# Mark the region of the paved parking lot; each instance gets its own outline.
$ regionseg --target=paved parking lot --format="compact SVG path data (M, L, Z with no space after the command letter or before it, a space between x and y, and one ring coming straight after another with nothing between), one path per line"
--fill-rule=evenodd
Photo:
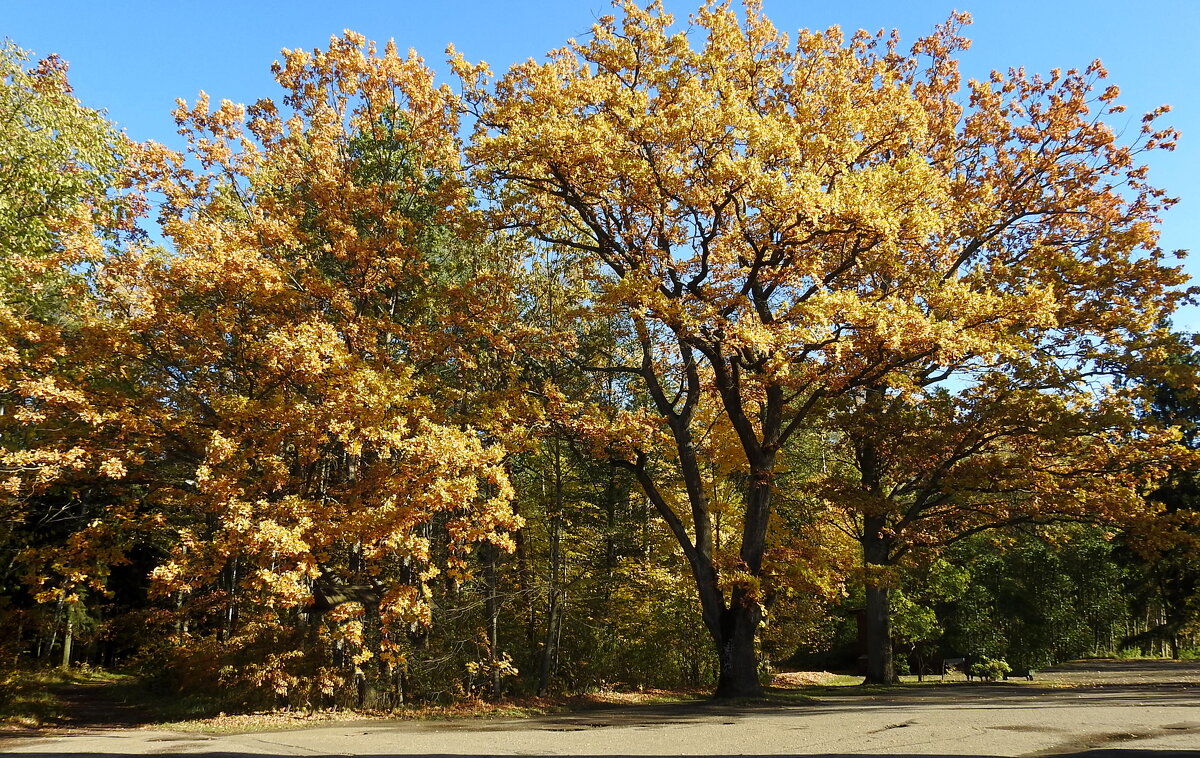
M0 752L40 756L60 755L95 756L164 754L218 757L239 755L490 756L724 756L728 755L883 756L999 756L1083 754L1096 758L1200 758L1200 663L1111 661L1075 664L1039 673L1038 681L989 685L960 683L912 688L877 696L854 694L827 697L806 705L735 707L711 705L648 706L604 708L530 719L428 722L364 721L289 731L215 735L190 734L143 729L87 730L77 733L52 732L0 743Z

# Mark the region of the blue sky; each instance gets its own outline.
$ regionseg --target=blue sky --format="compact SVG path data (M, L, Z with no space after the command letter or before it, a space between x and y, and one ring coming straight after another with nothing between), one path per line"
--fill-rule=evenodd
M0 34L39 54L57 52L69 61L77 95L88 105L102 109L135 139L152 139L178 147L171 111L175 98L193 99L202 88L214 97L246 102L279 94L268 69L282 47L323 47L330 36L349 28L381 42L393 38L401 48L414 48L443 73L443 49L452 42L471 60L486 60L497 73L528 57L538 58L570 37L585 35L595 17L611 11L606 1L444 0L440 2L343 0L336 2L247 2L176 0L57 0L0 0ZM1196 254L1186 267L1200 281L1200 56L1200 0L1137 2L1109 0L860 0L850 3L827 0L764 0L765 12L782 31L839 25L846 29L898 28L906 41L928 32L956 7L971 13L975 22L967 31L974 44L963 60L966 76L984 77L990 69L1021 65L1032 71L1084 66L1094 58L1102 58L1130 111L1113 126L1136 134L1140 113L1166 103L1174 108L1167 121L1185 134L1178 150L1152 159L1152 179L1182 201L1164 218L1162 244L1166 249L1193 248ZM1189 309L1175 319L1179 327L1200 332L1200 309ZM699 1L666 0L667 8L682 19Z

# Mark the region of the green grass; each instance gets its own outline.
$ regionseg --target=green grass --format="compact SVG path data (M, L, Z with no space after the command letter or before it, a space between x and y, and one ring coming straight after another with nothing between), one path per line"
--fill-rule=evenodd
M52 723L64 715L63 707L55 693L56 689L75 684L115 684L133 680L128 676L95 669L65 669L19 670L0 674L0 727L13 728L33 728Z
M0 728L12 729L41 727L54 724L67 714L59 695L63 689L75 685L103 685L103 699L144 713L149 721L163 724L188 722L215 716L220 712L222 704L210 698L156 691L148 687L143 679L138 676L85 667L68 669L21 670L0 674Z
M64 676L59 672L10 672L0 676L0 725L11 728L36 727L52 721L62 714L57 700L48 687L59 682Z

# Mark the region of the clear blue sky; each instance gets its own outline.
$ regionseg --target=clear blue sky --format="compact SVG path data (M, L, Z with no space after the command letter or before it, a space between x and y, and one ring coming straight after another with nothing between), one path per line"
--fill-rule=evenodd
M471 60L487 60L498 73L517 61L541 55L573 36L585 36L594 18L612 10L605 0L535 1L529 0L408 0L266 1L123 0L0 0L0 34L39 54L57 52L71 63L71 77L79 97L88 105L103 109L135 139L152 139L178 147L170 112L177 97L191 100L202 88L214 97L246 102L278 94L268 69L282 47L323 47L330 36L349 28L381 42L391 38L402 48L414 48L443 73L443 50L451 41ZM1121 1L1111 0L763 0L766 13L782 31L839 25L846 29L898 28L907 42L927 32L957 7L973 14L972 48L963 59L966 76L984 77L990 69L1021 65L1032 71L1083 66L1100 57L1122 90L1130 135L1137 132L1139 114L1166 102L1174 107L1168 121L1185 133L1178 151L1154 158L1151 177L1182 200L1163 223L1163 247L1195 250L1186 267L1200 281L1200 111L1200 0ZM1175 319L1179 327L1200 332L1200 309L1190 309ZM667 8L683 19L700 1L666 0Z

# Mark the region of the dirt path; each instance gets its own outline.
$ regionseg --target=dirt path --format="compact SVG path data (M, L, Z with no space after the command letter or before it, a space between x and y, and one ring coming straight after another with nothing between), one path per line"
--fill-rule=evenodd
M27 731L41 733L48 731L71 733L93 730L122 729L131 728L153 723L151 716L142 708L126 700L126 688L117 682L87 682L63 684L52 687L51 691L58 703L59 713L50 724L40 729Z

